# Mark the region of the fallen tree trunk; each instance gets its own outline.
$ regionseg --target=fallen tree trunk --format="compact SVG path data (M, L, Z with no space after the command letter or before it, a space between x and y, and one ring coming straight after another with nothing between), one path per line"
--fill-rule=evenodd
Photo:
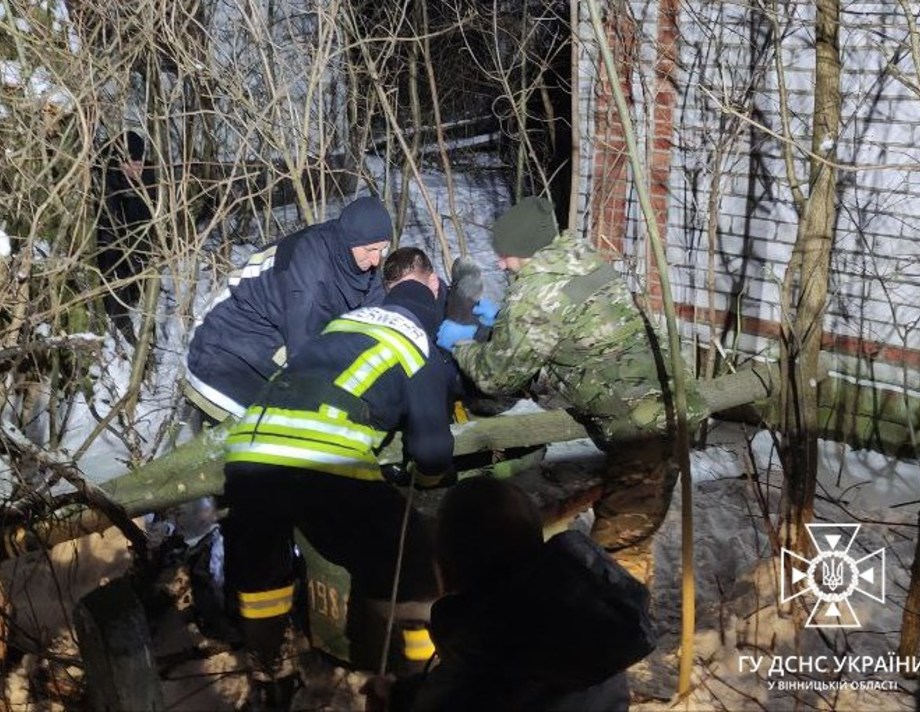
M201 433L203 434L149 463L99 486L132 517L163 510L208 495L220 494L223 489L223 442L230 423ZM555 442L563 442L588 437L584 427L563 409L477 419L453 426L455 456L528 447ZM106 516L85 507L75 506L60 511L29 529L24 527L5 532L3 558L46 547L105 529L112 524ZM770 397L777 385L778 371L774 365L758 364L752 368L696 384L710 414ZM403 461L401 440L397 434L379 456L383 464ZM625 430L623 440L628 441L632 434Z

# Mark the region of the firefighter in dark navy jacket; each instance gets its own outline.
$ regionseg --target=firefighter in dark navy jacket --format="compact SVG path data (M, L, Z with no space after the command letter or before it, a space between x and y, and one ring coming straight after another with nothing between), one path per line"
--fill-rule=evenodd
M278 675L278 655L293 602L292 531L296 525L323 558L347 569L352 576L348 620L362 601L388 602L393 584L402 523L407 509L405 497L386 479L375 455L389 433L401 430L408 468L417 487L440 486L454 481L449 407L453 373L433 341L443 314L431 285L410 277L392 286L381 306L359 308L333 320L295 354L230 432L226 441L225 494L230 510L226 538L226 573L231 589L237 591L244 643L256 669L270 680ZM429 603L438 596L431 522L411 508L396 601ZM406 639L425 658L432 652L426 630L420 640L417 627Z
M292 233L252 256L242 268L232 273L227 287L196 327L188 352L186 393L191 401L213 419L221 422L228 414L241 417L274 373L334 318L357 307L380 305L384 292L378 268L392 239L392 221L381 200L366 196L347 205L338 218Z

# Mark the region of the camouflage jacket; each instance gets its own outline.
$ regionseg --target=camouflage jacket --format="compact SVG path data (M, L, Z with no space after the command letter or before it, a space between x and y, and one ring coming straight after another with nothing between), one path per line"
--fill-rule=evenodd
M460 368L485 392L494 394L519 392L539 371L541 382L588 418L598 431L596 439L602 443L666 430L668 422L665 403L670 402L670 365L666 340L656 333L637 306L625 281L613 265L601 259L592 246L564 232L545 248L537 252L513 278L489 342L457 344L453 351ZM702 414L700 399L689 378L690 420Z

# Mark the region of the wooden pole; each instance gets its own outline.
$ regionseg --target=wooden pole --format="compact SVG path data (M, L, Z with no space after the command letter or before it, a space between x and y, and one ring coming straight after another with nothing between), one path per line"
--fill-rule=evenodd
M690 692L695 626L695 578L694 573L692 489L689 425L687 414L687 393L685 367L682 361L679 336L666 256L663 242L644 171L628 105L602 22L596 0L588 0L587 4L597 43L609 81L611 92L623 130L629 162L634 176L633 185L637 196L660 278L661 299L666 322L673 384L676 441L675 454L680 471L682 551L681 555L682 577L682 619L678 690L679 696L684 697Z

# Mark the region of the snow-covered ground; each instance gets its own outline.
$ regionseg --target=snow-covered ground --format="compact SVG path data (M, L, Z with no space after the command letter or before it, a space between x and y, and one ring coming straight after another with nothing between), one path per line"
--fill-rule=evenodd
M780 475L770 434L766 431L748 431L735 423L719 423L712 431L708 448L693 454L694 492L694 535L697 596L696 662L693 693L676 709L775 710L812 709L843 710L914 710L913 683L899 674L895 661L917 532L917 501L920 497L920 469L916 462L898 461L873 452L853 450L837 443L822 442L816 524L832 526L831 531L857 531L847 555L860 563L860 573L874 569L874 582L865 581L847 597L861 626L849 628L813 627L796 630L795 619L805 621L819 600L809 591L780 606L780 557L772 558L764 513L776 524ZM659 649L633 671L635 690L649 699L633 708L644 711L669 709L676 685L680 598L680 494L678 490L655 545L654 612L662 635ZM851 621L826 616L826 605L812 621L822 626Z

